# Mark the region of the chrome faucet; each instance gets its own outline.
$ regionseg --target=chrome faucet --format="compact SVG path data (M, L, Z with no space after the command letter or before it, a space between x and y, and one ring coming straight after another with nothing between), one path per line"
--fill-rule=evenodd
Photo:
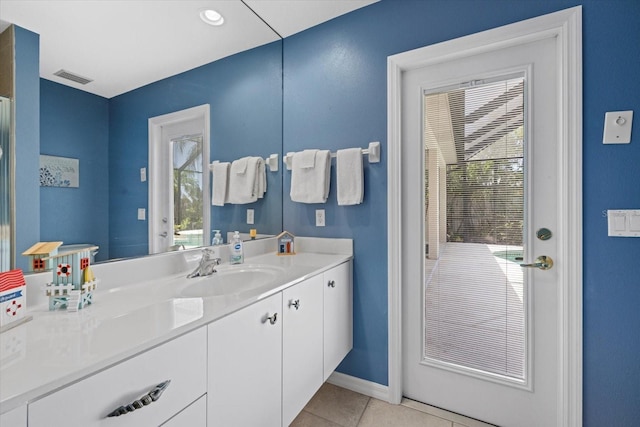
M213 256L214 252L209 248L205 248L202 253L202 257L197 268L191 273L186 278L192 278L202 276L207 276L212 274L216 272L215 267L221 264L221 258L216 258Z

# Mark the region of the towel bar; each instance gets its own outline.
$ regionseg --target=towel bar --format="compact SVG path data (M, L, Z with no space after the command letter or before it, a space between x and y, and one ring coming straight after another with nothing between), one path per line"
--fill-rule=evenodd
M279 155L277 154L272 154L266 158L264 158L265 165L268 167L271 172L277 172L279 168L279 161L278 163ZM212 171L212 166L215 164L221 162L218 160L213 160L209 166L210 171Z
M362 149L362 154L368 156L369 163L376 163L380 162L380 142L370 142L367 149ZM285 163L287 170L291 170L292 166L291 164L293 157L294 152L288 152L283 158L283 162ZM335 152L331 152L331 157L334 158L338 155Z

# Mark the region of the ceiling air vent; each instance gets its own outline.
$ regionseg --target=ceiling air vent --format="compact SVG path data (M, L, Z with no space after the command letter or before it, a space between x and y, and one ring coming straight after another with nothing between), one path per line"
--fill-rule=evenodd
M89 79L70 72L62 69L54 73L56 76L70 80L84 85L94 80L90 79Z

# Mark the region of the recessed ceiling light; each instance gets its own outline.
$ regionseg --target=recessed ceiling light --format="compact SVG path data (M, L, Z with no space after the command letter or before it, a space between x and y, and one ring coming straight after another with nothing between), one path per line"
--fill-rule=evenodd
M222 15L216 11L211 9L205 9L200 12L200 18L206 23L210 25L216 26L220 26L224 23L224 19Z

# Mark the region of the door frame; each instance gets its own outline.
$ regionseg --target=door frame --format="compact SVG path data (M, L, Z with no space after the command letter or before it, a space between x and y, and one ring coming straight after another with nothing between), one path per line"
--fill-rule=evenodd
M402 241L401 237L403 228L401 163L402 159L402 81L404 72L433 64L553 37L556 41L559 55L557 71L560 83L558 102L559 184L558 203L560 211L558 226L562 230L558 235L567 237L560 241L558 254L565 264L564 273L558 280L567 286L558 290L558 354L559 368L557 401L558 405L558 426L582 426L582 354L583 344L582 327L582 142L582 6L572 8L429 46L390 56L387 62L388 136L388 189L387 193L388 229L388 370L388 401L399 404L403 395L402 336Z
M210 161L210 104L205 104L198 106L154 117L148 119L149 139L148 182L148 253L156 253L154 235L159 233L157 219L161 203L160 199L154 196L159 189L161 181L160 170L154 167L162 154L162 127L197 119L201 119L204 125L203 134L203 159L205 163L203 169L203 232L204 246L208 242L211 218L209 170L208 165Z

